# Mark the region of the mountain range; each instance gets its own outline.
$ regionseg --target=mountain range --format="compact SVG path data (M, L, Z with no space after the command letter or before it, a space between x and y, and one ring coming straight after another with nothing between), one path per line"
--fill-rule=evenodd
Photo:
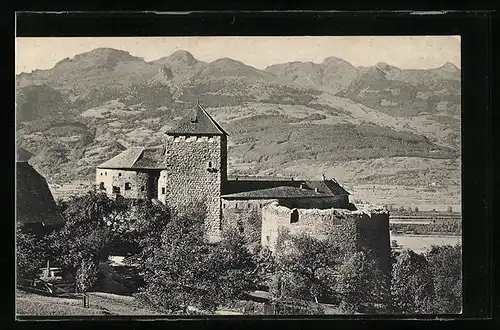
M229 166L232 173L290 175L317 178L320 169L333 174L342 167L346 182L373 182L373 172L365 165L376 160L400 161L399 171L392 169L378 173L380 181L398 183L399 177L408 177L408 171L415 171L415 185L424 184L431 180L440 180L450 185L459 183L458 175L448 175L460 167L460 123L461 71L451 63L428 70L408 70L381 63L368 67L357 67L339 58L329 56L322 63L292 62L272 65L261 70L227 57L210 62L200 61L187 51L179 50L168 56L149 62L121 50L106 48L100 48L59 61L52 69L17 74L16 79L16 97L17 139L22 146L36 154L33 160L34 166L52 182L67 182L75 179L92 180L95 166L132 145L159 145L165 132L193 106L197 98L230 134ZM422 172L422 160L434 164L433 171Z

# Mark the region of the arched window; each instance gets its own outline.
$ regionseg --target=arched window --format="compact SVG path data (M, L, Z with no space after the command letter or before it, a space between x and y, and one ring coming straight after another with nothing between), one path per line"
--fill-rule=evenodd
M100 182L99 187L100 190L105 190L104 182Z
M208 163L208 167L211 168L212 168L212 163L210 160Z
M299 218L298 210L294 209L291 214L290 217L290 223L297 223Z

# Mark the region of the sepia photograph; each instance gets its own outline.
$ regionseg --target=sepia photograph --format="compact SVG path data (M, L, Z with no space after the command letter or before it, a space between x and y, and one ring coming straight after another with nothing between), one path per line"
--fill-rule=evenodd
M431 315L462 314L461 36L396 36L38 37L17 37L15 42L16 224L16 317L104 316L283 315Z

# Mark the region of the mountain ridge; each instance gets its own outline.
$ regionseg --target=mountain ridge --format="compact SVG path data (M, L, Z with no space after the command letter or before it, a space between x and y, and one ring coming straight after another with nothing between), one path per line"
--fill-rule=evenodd
M127 52L103 48L60 61L51 69L17 74L17 136L20 144L40 155L33 160L42 174L57 182L78 179L92 180L94 166L121 151L120 145L158 145L167 130L195 104L197 97L231 135L229 146L230 167L236 171L264 174L297 169L300 163L300 173L313 176L316 163L333 165L340 162L365 161L376 158L413 157L432 161L456 159L460 144L460 72L449 65L427 70L400 69L382 62L370 67L356 67L336 56L327 57L320 63L298 61L273 65L262 70L230 58L223 58L208 62L201 61L183 49L153 61L146 61Z

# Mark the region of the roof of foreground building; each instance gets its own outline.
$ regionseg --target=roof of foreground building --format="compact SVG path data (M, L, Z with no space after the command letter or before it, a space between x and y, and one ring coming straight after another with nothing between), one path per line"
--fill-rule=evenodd
M45 225L57 225L65 222L55 202L52 194L44 177L37 172L33 167L26 162L17 162L16 165L16 221L24 225L28 224L41 223Z
M269 178L266 180L259 178L253 181L250 177L227 180L222 197L226 198L247 199L261 199L284 198L308 198L331 197L345 195L350 195L339 183L334 180L320 180L322 181L299 180L280 178Z

